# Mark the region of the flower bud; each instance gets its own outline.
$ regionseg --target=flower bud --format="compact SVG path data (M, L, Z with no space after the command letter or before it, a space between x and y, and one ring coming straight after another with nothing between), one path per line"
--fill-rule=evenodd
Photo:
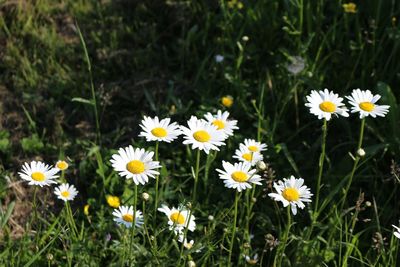
M357 156L362 157L364 157L366 154L365 150L361 148L357 150Z
M266 169L267 167L264 161L258 161L256 164L257 169L260 171L262 171Z
M142 193L142 197L144 201L148 201L150 196L149 195L148 193L144 192Z

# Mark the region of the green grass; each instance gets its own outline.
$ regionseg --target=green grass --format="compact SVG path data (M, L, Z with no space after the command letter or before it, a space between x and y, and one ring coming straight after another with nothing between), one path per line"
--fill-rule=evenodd
M0 266L121 266L168 266L187 265L191 259L199 266L226 266L232 246L232 266L247 264L242 254L259 256L257 265L268 266L394 266L398 263L398 241L393 235L392 224L399 225L400 216L398 199L400 150L399 126L400 38L400 3L396 1L357 1L357 13L344 13L341 1L244 1L242 9L232 8L224 1L56 1L0 1ZM133 205L135 185L118 176L108 161L118 148L130 145L155 151L155 142L148 143L138 136L143 115L165 117L184 125L191 115L202 116L217 109L228 110L240 128L221 150L207 157L201 152L196 199L192 200L197 153L181 144L181 139L170 144L159 143L159 158L163 167L160 172L158 207L162 202L174 206L191 204L198 228L188 236L196 242L191 250L184 249L169 230L165 216L159 212L154 220L156 181L152 180L144 186L138 186L137 208L145 212L145 228L135 230L132 243L130 231L113 223L112 209L106 202L106 195L118 195L124 204ZM379 103L390 105L390 113L384 118L366 118L362 147L366 150L366 157L357 158L356 153L361 122L356 115L328 121L325 155L321 156L322 123L304 105L309 91L329 88L344 97L355 88L368 89L382 97ZM234 151L244 138L257 139L269 145L264 157L270 169L265 172L263 185L238 195L237 228L233 237L235 192L224 187L215 169L221 168L221 160L233 162ZM40 160L53 164L66 156L70 164L64 178L79 189L79 196L71 203L72 218L50 188L37 188L37 219L33 220L34 188L21 181L17 173L25 161ZM292 175L303 178L313 194L313 203L288 220L285 208L265 195L271 191L270 183ZM286 69L295 55L305 60L305 69L295 76ZM220 98L225 95L233 95L234 105L228 109L220 104ZM321 175L318 209L314 206L320 169ZM224 61L218 64L214 57L219 54L224 56ZM90 204L89 216L84 215L83 206ZM140 197L144 191L151 196L147 202ZM353 170L352 183L346 191Z

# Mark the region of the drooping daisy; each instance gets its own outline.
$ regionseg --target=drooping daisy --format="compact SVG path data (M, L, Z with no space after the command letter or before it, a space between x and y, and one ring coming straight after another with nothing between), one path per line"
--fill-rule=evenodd
M394 225L392 225L395 229L394 235L396 235L394 236L400 239L400 227L398 227Z
M388 113L390 106L386 105L378 105L374 104L382 97L379 95L373 95L370 90L363 91L359 89L352 90L351 96L346 96L352 106L351 109L351 113L360 112L360 119L361 119L370 115L374 118L377 116L384 117Z
M110 160L115 171L117 171L121 177L125 177L127 179L132 179L136 185L140 184L144 184L148 182L148 177L155 178L155 175L159 175L159 172L155 170L161 167L158 161L152 161L153 156L155 152L147 152L143 149L138 148L134 149L131 145L125 148L121 148L118 150L118 154L114 154Z
M187 238L184 238L184 233L180 233L178 236L178 241L182 243L183 243L183 245L186 249L190 250L192 248L194 244L194 240L191 240L188 242Z
M238 129L237 124L237 120L228 120L229 115L228 111L223 112L223 114L221 110L218 110L216 115L213 115L210 113L205 114L204 118L205 117L207 121L217 127L218 130L222 130L226 135L227 136L232 136L233 134L233 130Z
M239 149L236 149L235 153L236 154L232 157L237 159L240 161L246 162L251 164L251 166L258 164L256 163L263 160L263 156L262 154L258 152L254 152L250 151L247 147L242 144L241 143Z
M194 231L196 227L195 218L195 217L192 212L189 221L189 213L191 212L184 208L176 209L174 206L171 210L168 206L162 204L161 208L158 208L158 211L163 212L168 218L168 223L170 230L172 230L177 234L181 234L185 227L187 227L189 231Z
M268 195L276 201L281 201L286 208L290 203L292 212L295 216L297 213L297 206L302 210L305 206L304 202L311 202L311 196L314 195L310 193L310 189L304 185L304 179L291 176L289 179L283 178L283 181L279 181L273 185L277 193L269 193Z
M120 206L119 208L114 210L113 212L114 218L115 223L126 225L124 226L128 228L132 227L134 221L136 227L140 227L142 226L144 221L143 218L142 212L138 210L135 213L133 210L133 206Z
M265 151L267 149L267 145L263 143L257 141L253 139L245 139L244 141L244 145L249 151L254 152L258 152Z
M225 145L224 141L226 137L224 132L218 130L216 126L212 125L204 120L198 118L193 115L188 122L188 127L181 126L181 129L184 135L185 140L182 144L191 144L193 149L197 148L200 150L204 150L204 152L208 154L210 150L219 150L218 146Z
M54 194L57 195L57 198L63 200L64 202L68 201L72 201L76 196L78 193L78 192L74 186L75 185L69 185L68 183L64 183L59 186L54 190Z
M55 167L62 171L66 170L69 166L69 164L67 162L63 160L59 160L58 162L57 160Z
M180 129L178 124L174 122L170 123L171 118L166 118L159 121L158 117L151 118L144 115L144 118L139 126L144 130L138 135L144 137L145 137L147 141L163 141L169 143L178 137L181 133Z
M307 96L308 103L304 104L310 108L310 112L318 117L319 120L324 118L328 121L331 119L332 115L348 117L349 115L347 112L348 110L342 102L343 98L339 97L338 94L331 92L327 88L323 91L318 91L313 90L310 95Z
M29 185L38 185L42 187L45 185L47 186L48 185L57 183L54 179L60 176L56 175L59 171L59 170L39 161L33 161L29 164L25 162L22 168L22 171L18 173L21 178L29 182Z
M257 174L255 169L251 169L251 164L243 162L232 164L228 162L224 161L222 163L224 170L217 169L217 172L219 172L219 177L223 180L226 187L235 189L240 192L247 189L252 187L251 184L256 184L261 185L260 181L263 179Z

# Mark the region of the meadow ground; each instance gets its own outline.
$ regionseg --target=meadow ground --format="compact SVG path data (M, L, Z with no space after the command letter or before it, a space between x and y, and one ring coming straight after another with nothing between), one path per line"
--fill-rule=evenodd
M400 112L398 103L400 78L400 1L391 0L358 1L354 4L343 1L304 0L224 1L35 0L0 1L0 266L308 266L398 266L400 231L394 227L400 224L399 186L400 180ZM186 128L167 129L166 124L153 124L152 118L168 118ZM379 100L353 92L356 87L382 96ZM60 159L68 163L68 168L62 164L48 170L36 162L42 162L54 166ZM216 117L218 110L230 112L229 118ZM343 101L323 91L325 87L341 96ZM52 182L73 184L76 190L57 185ZM243 143L247 138L261 143ZM353 93L353 104L346 97ZM342 101L349 110L340 109ZM141 121L149 115L145 126ZM169 144L164 138L175 139Z

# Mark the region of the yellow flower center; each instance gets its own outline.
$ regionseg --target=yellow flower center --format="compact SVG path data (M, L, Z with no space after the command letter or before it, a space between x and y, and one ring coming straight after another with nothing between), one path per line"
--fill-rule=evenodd
M211 138L210 134L207 132L203 130L198 130L200 131L196 131L193 135L193 136L196 141L204 143L205 142L209 141Z
M170 215L170 217L171 221L176 224L184 224L185 220L184 216L179 212L175 212Z
M212 123L213 125L217 127L218 130L224 129L225 127L225 125L223 121L221 120L214 120Z
M248 180L248 178L247 174L241 171L236 171L231 174L232 179L236 181L237 182L244 182Z
M151 132L154 136L159 137L163 137L167 136L167 132L164 128L160 127L157 127L153 129L152 128Z
M258 147L256 146L249 146L248 149L252 152L257 152L258 151Z
M331 113L335 111L336 109L336 105L333 103L329 101L326 101L322 102L319 106L319 107L322 111Z
M245 159L245 160L250 162L252 159L253 158L252 153L246 153L242 155L242 158Z
M361 109L367 112L370 112L374 110L375 106L373 103L369 102L361 102L359 105L360 109Z
M286 200L290 202L291 201L297 201L299 198L299 193L297 189L295 188L287 188L283 190L282 195Z
M122 218L124 221L132 223L134 218L133 219L133 215L129 214L126 214L122 216Z
M61 195L66 198L67 198L71 195L70 194L68 191L65 191L61 192Z
M108 205L114 208L118 208L120 205L120 199L116 196L107 196L106 200L107 200Z
M61 170L64 170L68 168L68 163L64 161L59 161L58 163L57 161L56 167Z
M46 177L45 176L42 172L34 172L31 174L31 178L36 181L40 182L44 181Z
M139 174L144 172L145 168L145 166L143 162L139 160L133 160L129 162L128 162L126 166L127 170L132 173L135 174Z

